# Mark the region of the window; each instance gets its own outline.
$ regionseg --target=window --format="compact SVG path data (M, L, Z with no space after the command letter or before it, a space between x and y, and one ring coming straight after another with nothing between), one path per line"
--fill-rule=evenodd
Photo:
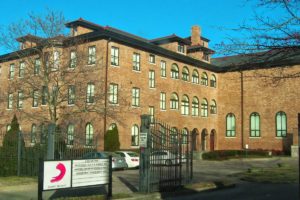
M45 144L46 142L47 131L46 128L45 124L42 123L40 127L40 142L41 144Z
M58 69L59 68L60 54L58 51L55 51L53 57L54 55L53 61L54 59L53 68L54 71Z
M185 49L183 44L178 44L178 52L183 53L185 53Z
M10 64L9 73L9 79L13 79L14 77L15 65L14 64Z
M161 68L160 69L161 77L166 77L166 62L165 61L161 61L161 65L160 66Z
M17 107L19 109L23 108L23 92L22 91L18 91Z
M204 99L206 98L202 99L201 106L201 116L203 117L207 117L208 115L208 103L206 99Z
M25 66L25 62L20 62L19 71L19 78L24 78Z
M166 110L166 93L162 92L160 94L160 109L162 110Z
M213 99L210 104L210 113L212 114L216 114L217 112L217 108L216 101Z
M226 137L235 137L236 135L235 128L236 130L235 122L235 118L234 114L230 113L228 115L227 113L226 120Z
M286 137L287 131L287 118L285 113L281 111L276 114L276 137Z
M197 70L195 70L197 69L193 70L192 77L192 83L199 84L199 74Z
M10 131L11 129L11 124L8 124L6 127L6 133Z
M252 113L250 116L250 137L260 137L260 117L258 113Z
M73 145L74 141L74 124L69 124L67 128L67 145Z
M182 139L181 137L182 141L181 139L182 144L187 144L188 142L188 132L189 132L187 128L184 128L182 131Z
M155 55L151 54L149 56L149 62L153 64L155 64Z
M207 61L209 61L209 54L204 53L203 55L203 59Z
M87 123L86 128L86 144L87 146L91 146L93 143L93 136L94 132L93 127L91 123Z
M207 86L208 84L208 78L206 73L204 71L201 76L201 84Z
M149 88L155 88L155 71L151 70L149 72Z
M172 64L171 69L171 78L176 79L180 78L179 77L179 70L177 65L176 64Z
M173 144L177 143L178 136L178 132L176 127L172 127L170 131L170 143Z
M86 102L89 103L94 103L94 89L95 87L93 83L88 83L87 87Z
M96 46L92 46L88 47L88 64L91 65L96 63Z
M35 144L36 142L36 132L37 132L36 128L36 124L32 124L31 131L31 135L30 136L31 140L30 138L32 144Z
M109 130L114 130L112 129L117 128L117 125L114 123L110 124L110 125L108 129Z
M133 70L138 71L140 71L140 54L136 53L133 53Z
M181 103L181 114L184 115L189 115L189 100L187 95L183 95Z
M193 97L192 106L192 116L199 116L199 101L197 97Z
M151 123L154 123L154 107L153 106L149 106L149 111L150 119Z
M36 58L35 60L34 67L34 75L38 75L40 72L41 63L40 58Z
M172 93L170 100L170 109L178 109L179 108L179 104L178 106L179 102L178 95L176 93Z
M42 105L46 105L47 103L48 91L47 86L42 86Z
M7 110L8 109L12 109L13 107L13 93L9 93L8 96Z
M111 47L111 65L113 65L118 66L119 64L119 48L115 47Z
M139 129L138 125L133 125L131 129L131 146L138 146L139 144Z
M132 106L137 107L141 106L140 105L140 89L138 88L132 88Z
M74 50L70 52L70 66L68 67L72 68L75 68L77 64L77 57L76 50L75 52Z
M189 71L187 67L183 67L182 74L182 80L187 81L189 81Z
M216 88L216 77L213 73L211 76L210 82L210 86Z
M118 102L118 86L117 84L111 83L109 86L109 103L113 104L117 104Z
M45 52L44 55L45 69L46 72L48 72L49 66L50 64L49 59L50 55L49 57L49 52Z
M39 90L38 92L38 90L33 90L33 95L32 93L33 97L32 95L33 100L32 103L32 107L38 107Z
M74 105L75 103L75 86L73 85L69 85L68 90L68 105Z

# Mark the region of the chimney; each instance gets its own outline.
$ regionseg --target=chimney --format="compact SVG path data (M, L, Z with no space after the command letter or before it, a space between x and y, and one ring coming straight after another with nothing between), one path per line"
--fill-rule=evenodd
M199 45L201 42L200 38L201 36L201 30L200 26L196 25L195 25L193 26L192 27L191 39L191 43L192 47L194 45Z

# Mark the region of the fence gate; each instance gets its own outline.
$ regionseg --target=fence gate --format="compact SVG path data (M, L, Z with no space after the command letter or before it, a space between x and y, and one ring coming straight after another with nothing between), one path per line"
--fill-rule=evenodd
M140 159L140 191L143 192L166 191L170 191L185 184L191 182L193 170L192 155L192 136L187 130L177 130L169 125L156 119L151 119L149 115L143 115L141 118L140 149L141 154Z

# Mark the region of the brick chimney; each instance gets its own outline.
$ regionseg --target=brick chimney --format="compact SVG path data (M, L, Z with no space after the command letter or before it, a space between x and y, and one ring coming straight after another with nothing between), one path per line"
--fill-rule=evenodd
M191 38L191 43L192 47L194 45L199 45L201 42L200 38L201 34L201 30L200 26L196 25L194 25L193 27L192 25Z

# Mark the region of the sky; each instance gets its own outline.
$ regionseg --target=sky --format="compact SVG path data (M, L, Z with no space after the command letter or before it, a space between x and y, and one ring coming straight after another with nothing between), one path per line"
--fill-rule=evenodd
M226 39L230 33L225 29L220 29L220 27L227 28L232 28L236 27L244 21L249 21L253 16L254 6L253 1L245 0L105 0L38 0L0 0L1 4L0 21L0 26L4 27L9 24L25 18L31 12L41 14L48 9L62 12L67 20L70 21L82 18L100 25L107 25L149 39L166 36L166 35L175 34L182 37L190 36L191 28L194 25L199 25L202 29L202 36L211 40L209 45L212 49L215 45L227 40ZM0 54L4 53L0 49Z

